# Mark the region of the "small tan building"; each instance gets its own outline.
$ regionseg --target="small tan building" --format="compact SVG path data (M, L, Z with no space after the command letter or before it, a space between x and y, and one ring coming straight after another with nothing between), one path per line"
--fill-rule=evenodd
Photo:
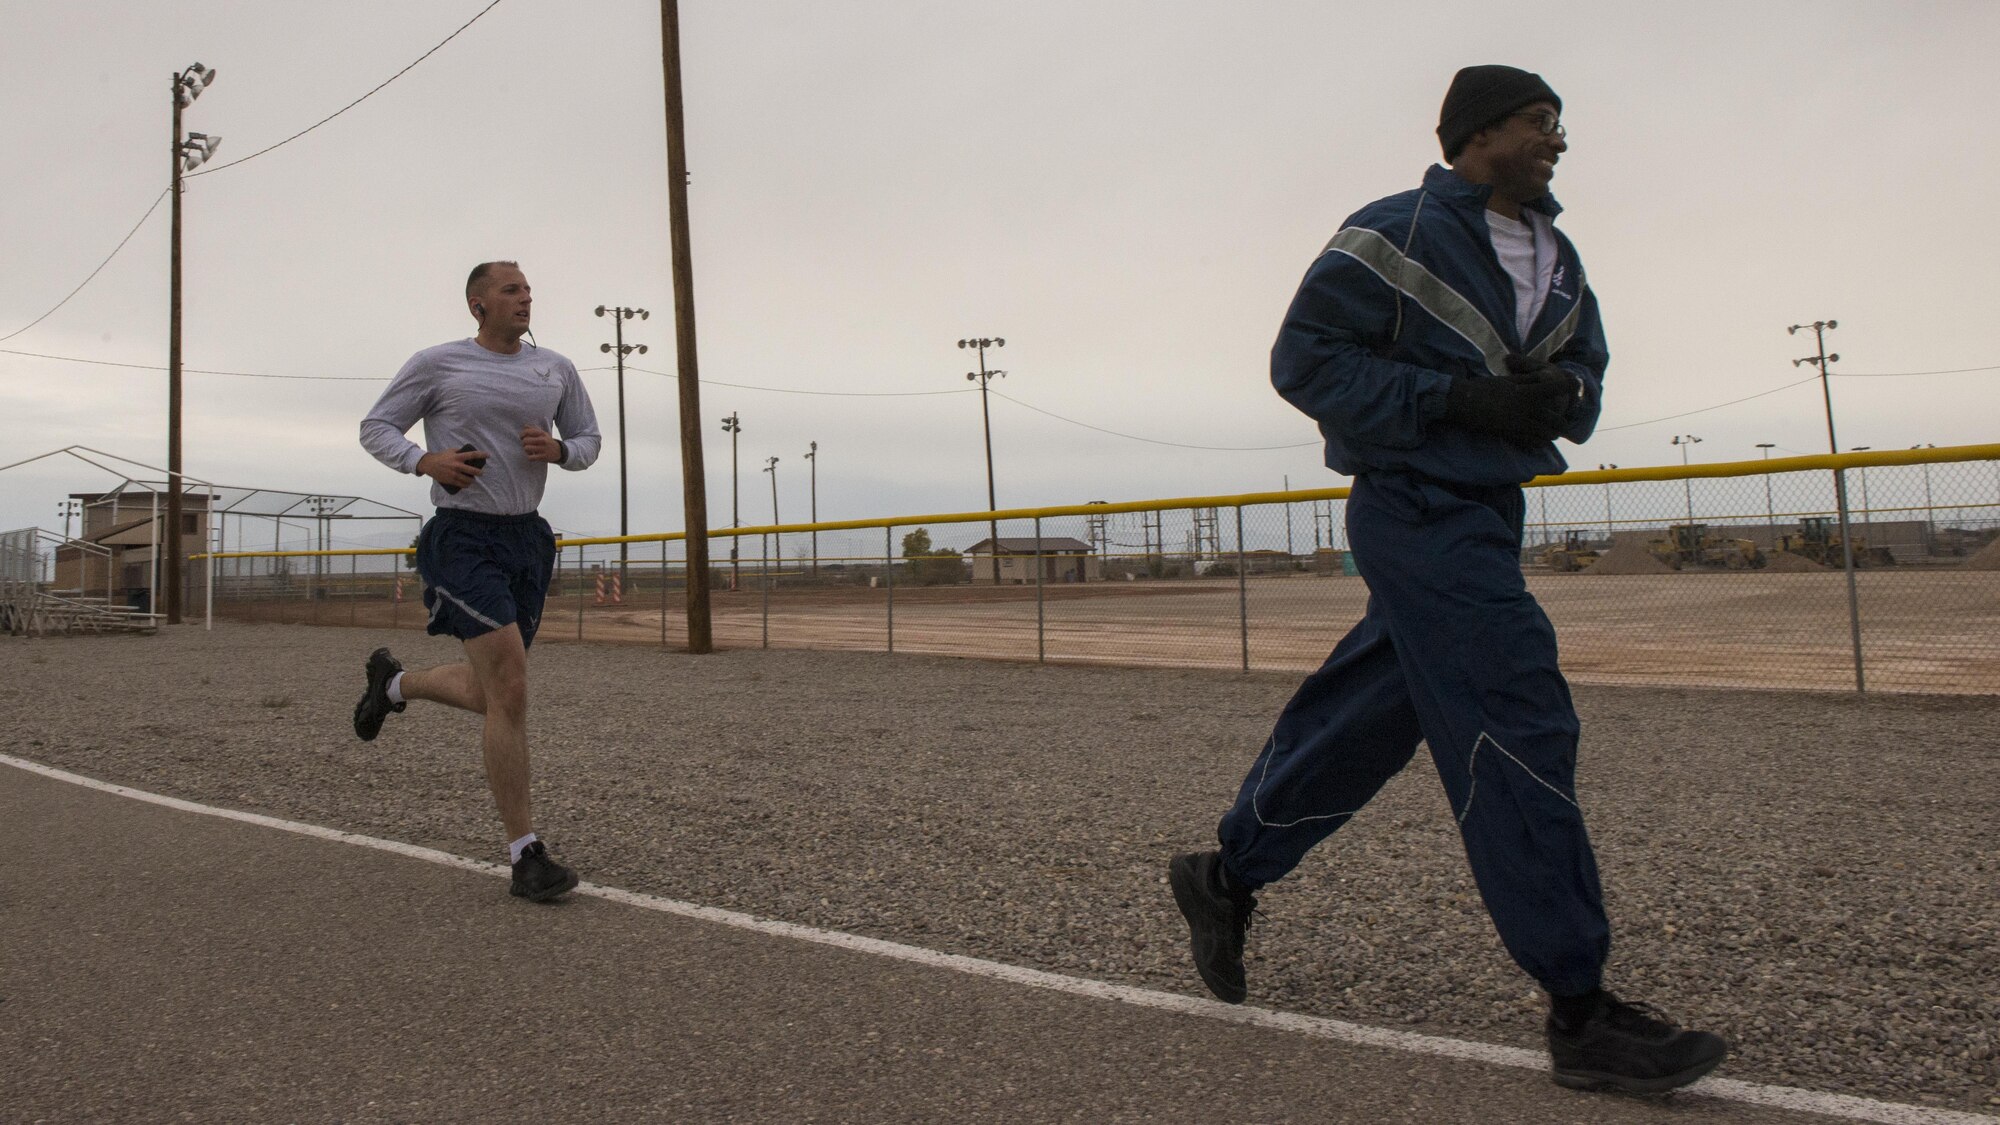
M54 591L76 591L93 597L108 594L115 600L151 587L156 542L167 538L165 500L160 498L156 513L152 493L74 493L70 498L81 502L82 526L74 541L92 546L64 545L55 551ZM200 493L182 494L182 558L206 549L209 530L210 497Z
M1039 557L1042 583L1061 583L1097 581L1103 578L1101 563L1090 544L1071 537L1043 537L1039 542L1033 537L1001 537L996 541L990 538L979 541L965 550L973 583L993 584L994 580L993 560L997 557L999 565L999 583L1020 585L1036 583L1036 562Z

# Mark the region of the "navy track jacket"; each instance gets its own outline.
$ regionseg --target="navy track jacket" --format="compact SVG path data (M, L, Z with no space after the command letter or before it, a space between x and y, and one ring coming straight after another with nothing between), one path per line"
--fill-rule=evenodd
M1272 381L1280 395L1319 424L1328 468L1353 477L1374 470L1408 470L1442 481L1487 485L1514 484L1567 467L1552 442L1522 446L1448 424L1441 419L1451 379L1504 376L1509 357L1554 361L1581 381L1563 436L1578 444L1588 439L1598 419L1608 355L1597 306L1572 243L1557 231L1558 255L1550 291L1526 341L1517 337L1514 286L1494 251L1485 215L1490 190L1435 164L1425 174L1423 187L1379 200L1350 216L1307 271L1272 351ZM1526 205L1552 218L1561 211L1551 195Z

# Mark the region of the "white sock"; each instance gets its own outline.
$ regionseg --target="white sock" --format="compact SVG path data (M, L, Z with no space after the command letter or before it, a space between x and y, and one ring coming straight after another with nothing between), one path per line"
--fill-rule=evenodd
M531 832L513 841L509 844L510 863L515 863L519 861L524 850L530 845L538 841L535 833Z
M401 704L406 702L400 688L400 684L405 672L398 672L389 681L386 688L387 697L392 704Z

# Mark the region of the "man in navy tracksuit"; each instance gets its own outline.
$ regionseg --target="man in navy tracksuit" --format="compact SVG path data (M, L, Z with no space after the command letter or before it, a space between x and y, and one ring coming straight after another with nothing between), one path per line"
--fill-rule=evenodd
M1355 478L1346 513L1353 558L1371 593L1367 613L1285 707L1219 828L1220 850L1175 857L1168 871L1203 981L1225 1002L1246 998L1241 952L1257 889L1287 874L1312 847L1342 826L1427 742L1459 825L1475 880L1508 952L1552 997L1547 1036L1558 1083L1650 1093L1688 1084L1714 1068L1727 1051L1719 1036L1677 1028L1600 988L1610 938L1594 859L1572 782L1580 726L1557 661L1556 635L1520 573L1525 480L1565 468L1553 440L1587 441L1597 423L1607 354L1597 307L1573 245L1552 224L1560 209L1548 192L1556 162L1567 149L1559 99L1538 75L1501 65L1460 70L1444 100L1438 132L1449 168L1432 166L1421 187L1373 203L1351 216L1306 273L1272 352L1272 380L1280 394L1319 424L1330 468Z

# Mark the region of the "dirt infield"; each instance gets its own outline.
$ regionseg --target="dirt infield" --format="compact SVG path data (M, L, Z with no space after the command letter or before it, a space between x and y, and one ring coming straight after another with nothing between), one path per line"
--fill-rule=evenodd
M1255 670L1302 671L1314 668L1365 609L1367 588L1356 578L1289 575L1251 577L1240 593L1235 579L1046 586L1041 594L1039 639L1035 587L923 587L889 590L854 586L778 587L767 596L754 587L713 595L714 636L719 646L885 651L892 641L897 652L1018 660L1223 669L1241 668L1245 653L1238 597L1248 606L1248 664ZM1527 581L1558 629L1565 670L1575 682L1672 686L1849 690L1855 683L1845 575L1834 570L1811 573L1725 572L1651 575L1531 574ZM1865 671L1873 690L1963 694L2000 694L2000 580L1991 572L1944 568L1867 571L1859 576ZM595 606L588 597L556 597L545 610L542 639L683 645L683 591L654 589L633 591L622 606ZM397 606L375 598L320 602L220 602L219 613L241 620L418 627L424 612L414 600Z
M1199 994L1163 875L1170 854L1205 844L1297 676L1156 668L1071 667L851 653L739 650L700 658L658 649L576 643L535 648L533 702L538 824L592 882L1074 975ZM1724 1076L1994 1113L2000 1085L2000 835L1999 700L1583 686L1579 789L1599 852L1615 934L1612 986L1728 1035L1737 1046ZM0 640L4 752L119 784L489 858L502 846L479 772L475 719L435 706L414 706L364 745L348 729L364 653L385 642L414 664L455 657L456 644L388 630L225 625L169 628L156 637ZM1502 952L1482 909L1430 764L1420 756L1358 819L1267 892L1249 963L1253 1004L1532 1049L1539 1042L1540 998ZM1193 604L1193 598L1122 598L1132 608ZM1545 1119L1580 1119L1588 1104L1564 1100ZM1321 1104L1259 1119L1324 1118ZM9 894L69 893L18 882ZM1018 616L1018 603L995 603L973 608ZM378 888L385 910L406 890Z

